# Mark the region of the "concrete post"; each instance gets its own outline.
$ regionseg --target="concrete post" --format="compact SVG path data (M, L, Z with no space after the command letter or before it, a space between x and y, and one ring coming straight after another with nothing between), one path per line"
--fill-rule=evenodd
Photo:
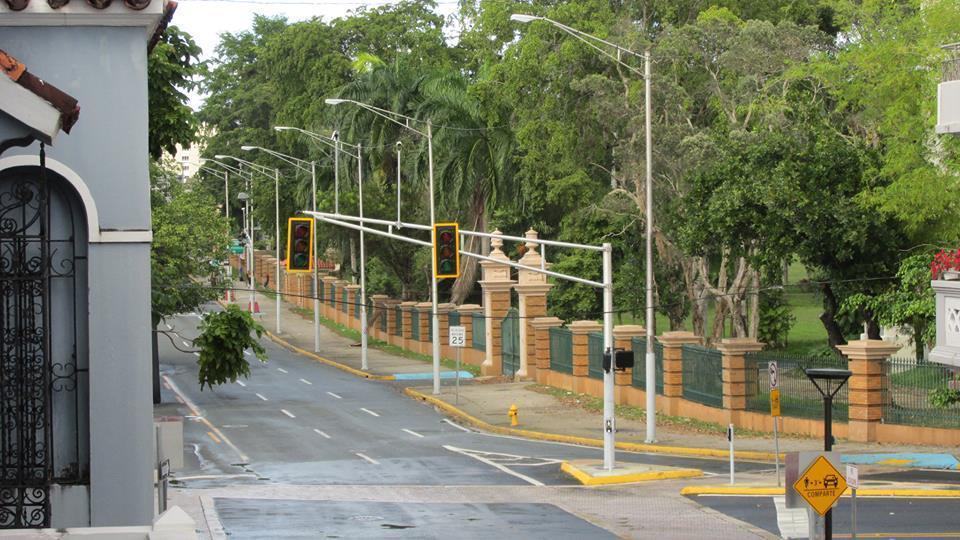
M683 331L675 331L662 334L658 339L663 347L664 394L667 404L667 414L676 414L678 407L678 401L683 397L683 379L682 346L686 344L700 344L702 339L691 332Z
M717 348L722 353L722 372L723 406L726 411L736 411L745 410L749 396L755 395L755 389L747 382L753 380L755 385L755 379L748 374L749 367L745 359L745 354L751 352L757 352L763 349L764 344L753 338L723 338Z
M530 325L533 331L534 339L534 348L533 357L536 367L535 375L537 383L544 384L548 384L547 380L550 370L551 349L550 348L550 328L562 326L563 321L556 317L538 317L530 321Z
M517 377L523 377L534 376L536 369L534 332L530 322L535 318L545 316L547 312L547 294L553 285L548 283L546 275L532 270L518 269L518 283L514 287L518 294L519 320L520 367L516 374ZM543 260L538 250L539 244L531 241L525 244L527 250L518 263L527 267L540 268ZM530 229L525 233L525 237L532 240L537 239L538 235L537 231Z
M877 440L877 427L883 419L883 403L887 374L885 363L888 357L897 352L900 347L890 342L879 340L856 340L837 348L847 357L852 375L848 382L849 388L848 398L849 406L848 436L851 440L859 442L871 442Z
M576 377L588 377L589 356L588 334L603 331L603 325L594 321L580 320L574 322L568 326L572 335L572 353L573 375Z
M483 279L479 282L483 291L483 305L486 322L486 334L485 339L486 345L485 358L481 368L482 375L502 375L502 331L501 327L502 321L511 305L511 291L514 281L510 279L510 267L499 262L485 260L480 263L482 270ZM501 238L492 238L490 258L497 260L510 261L501 249L503 242ZM493 234L501 234L500 230L495 230Z
M632 338L636 337L642 337L646 336L646 331L644 327L639 325L618 325L613 328L614 344L615 348L629 351L633 350ZM615 386L630 386L632 383L632 369L629 368L624 371L615 373ZM633 369L644 369L645 353L644 349L640 355L635 355L636 362L641 362Z

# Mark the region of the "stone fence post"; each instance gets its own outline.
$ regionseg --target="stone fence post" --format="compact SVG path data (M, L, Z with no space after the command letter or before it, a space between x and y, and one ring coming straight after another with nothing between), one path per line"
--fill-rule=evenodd
M879 340L857 340L837 347L848 359L849 370L853 373L849 381L848 399L849 407L848 436L851 440L861 442L871 442L877 440L877 427L883 419L884 389L886 385L887 372L885 364L887 358L898 351L900 347L890 342Z
M480 370L483 375L502 375L502 333L501 324L511 305L511 290L515 281L510 279L510 266L496 261L510 261L501 249L503 243L502 239L494 237L491 241L491 252L489 257L495 261L485 260L480 263L482 270L482 280L479 282L483 291L483 307L486 320L485 351L485 358ZM502 234L499 230L495 230L492 234Z
M756 377L747 373L751 367L746 363L745 354L752 352L757 352L763 349L764 344L753 338L729 338L721 341L717 348L722 353L722 381L723 407L732 421L734 419L731 412L746 410L748 398L756 393ZM753 385L749 384L753 380Z
M662 334L658 339L663 347L664 395L667 405L666 414L676 415L679 408L679 401L683 396L683 378L682 345L687 344L700 344L702 339L691 332L683 331L675 331Z
M535 339L531 321L535 318L545 316L547 312L547 294L553 285L547 282L547 276L534 270L518 269L518 281L514 288L518 292L519 318L518 330L519 328L520 365L516 374L518 378L534 375L537 368L535 357ZM531 241L525 244L527 250L518 263L524 266L534 268L540 268L543 260L538 250L539 244ZM525 233L525 237L531 240L536 240L538 236L537 231L530 229Z

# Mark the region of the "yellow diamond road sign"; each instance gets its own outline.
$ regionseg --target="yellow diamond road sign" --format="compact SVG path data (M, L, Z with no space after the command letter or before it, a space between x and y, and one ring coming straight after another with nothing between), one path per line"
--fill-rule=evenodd
M826 457L821 455L810 465L794 484L794 488L800 495L818 514L823 515L827 512L848 487L842 475Z

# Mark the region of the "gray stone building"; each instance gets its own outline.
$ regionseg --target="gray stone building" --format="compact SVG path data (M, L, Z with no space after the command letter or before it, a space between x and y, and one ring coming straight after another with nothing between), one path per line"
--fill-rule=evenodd
M0 216L0 529L135 525L149 525L153 519L153 440L150 357L150 199L149 194L147 64L148 48L165 26L176 4L159 0L4 0L0 2Z

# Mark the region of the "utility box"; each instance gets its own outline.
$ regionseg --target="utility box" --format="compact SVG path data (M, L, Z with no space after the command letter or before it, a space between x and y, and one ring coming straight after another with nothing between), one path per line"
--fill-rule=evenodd
M183 420L181 416L165 416L154 418L155 434L155 445L157 456L157 464L169 458L171 470L181 470L184 466Z

